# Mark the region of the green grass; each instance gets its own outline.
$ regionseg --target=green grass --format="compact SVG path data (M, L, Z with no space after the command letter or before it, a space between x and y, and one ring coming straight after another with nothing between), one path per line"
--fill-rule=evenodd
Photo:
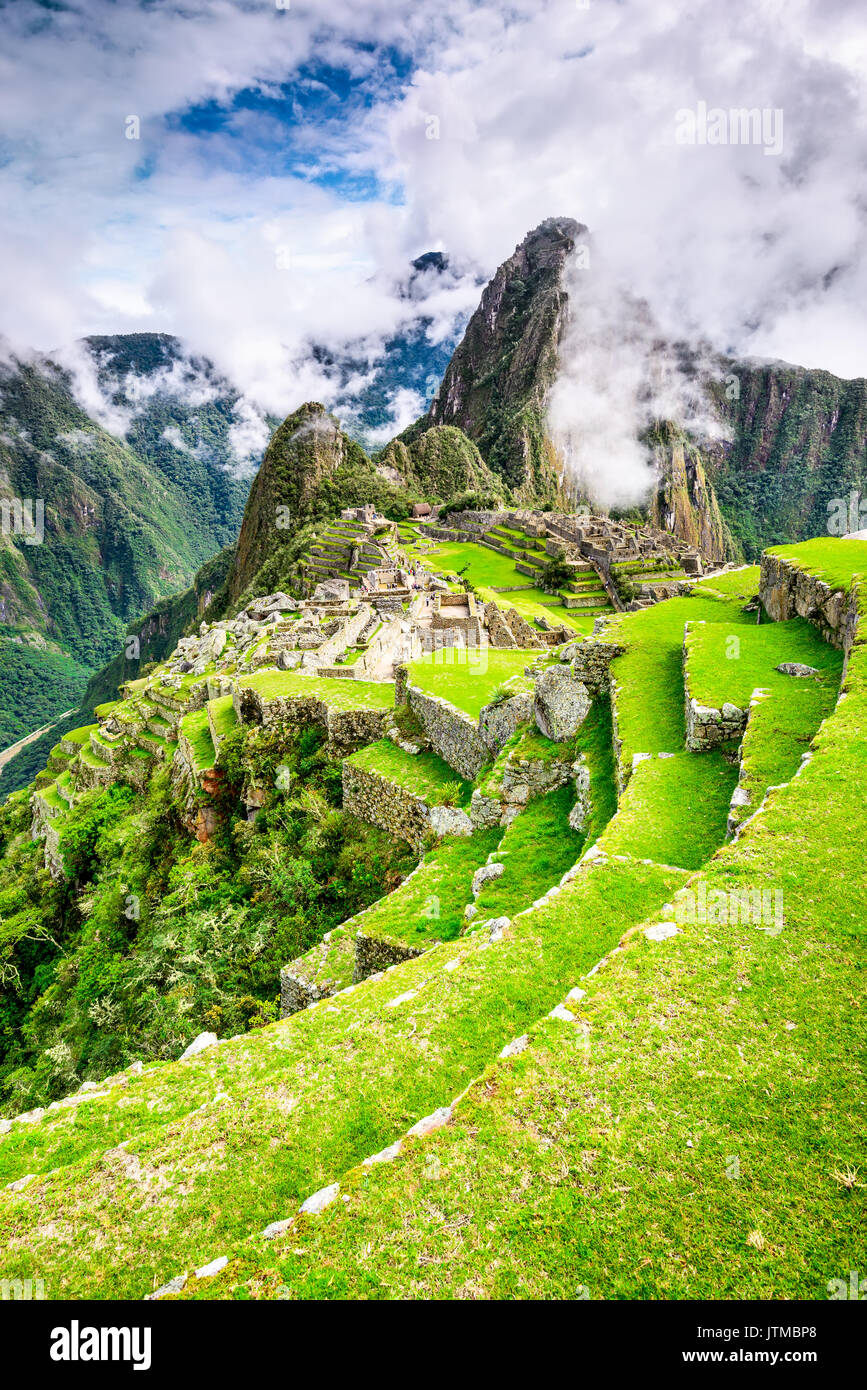
M166 750L173 747L164 737L154 734L148 731L143 731L137 736L146 742L149 748L154 749L161 748Z
M599 841L600 848L611 854L628 854L687 869L698 869L713 853L725 839L728 808L737 779L737 770L717 751L693 755L682 750L672 757L661 759L656 757L638 764L628 783L616 815Z
M409 664L409 682L426 693L442 697L476 719L497 688L507 682L512 682L516 693L523 688L530 688L523 679L524 667L541 653L534 651L484 648L478 649L447 648L439 652L429 653Z
M473 785L459 779L453 769L434 753L408 754L389 739L384 739L363 748L344 760L345 764L378 775L401 786L430 805L441 805L446 788L452 789L457 785L461 789L458 804L463 805L469 801Z
M535 724L531 724L520 732L511 750L514 756L520 759L549 762L564 758L564 750L562 745L553 741L542 734Z
M464 578L475 588L507 587L514 584L521 584L526 578L517 570L513 559L485 546L471 542L440 542L433 551L419 556L421 564L436 573L465 571Z
M231 732L237 723L237 716L235 712L233 699L232 695L225 695L210 701L208 706L215 731L220 738Z
M278 1246L236 1247L236 1259L221 1278L220 1296L272 1297L280 1284L296 1299L337 1292L342 1298L415 1298L674 1299L827 1299L829 1282L864 1264L867 1213L862 1172L867 1104L860 1000L867 897L860 836L846 832L863 823L863 787L867 778L867 653L862 646L850 669L849 695L822 730L815 761L700 875L710 891L753 885L784 891L785 929L773 937L749 923L695 923L667 942L652 944L639 935L585 986L578 1027L542 1022L530 1031L530 1047L518 1057L490 1067L458 1105L451 1124L424 1142L410 1143L396 1162L346 1176L346 1197L314 1221L300 1222ZM555 916L563 929L563 897L535 914L541 933ZM454 1239L469 1214L475 1239Z
M743 604L756 597L759 589L760 569L758 565L742 567L708 579L698 581L693 592L698 596L719 596L732 601L738 601Z
M775 546L769 549L770 554L780 556L827 583L832 590L841 589L848 593L854 578L867 575L867 541L828 537L820 537L794 545Z
M139 1297L171 1276L235 1247L268 1222L293 1212L305 1197L393 1140L411 1124L463 1089L513 1036L531 1026L622 934L682 881L682 876L644 865L617 865L587 872L564 895L576 917L573 926L552 919L541 933L537 922L522 917L494 948L478 934L433 949L344 996L204 1053L191 1063L162 1065L74 1111L49 1112L40 1124L17 1128L0 1143L0 1179L3 1185L28 1172L38 1176L22 1194L0 1190L0 1229L8 1278L42 1273L49 1297ZM159 1172L160 1201L143 1204L141 1183ZM416 993L400 1007L390 1007L402 993ZM214 1103L219 1090L228 1100Z
M795 773L822 721L832 714L837 689L833 681L790 679L791 688L783 698L779 693L758 702L751 711L742 746L740 783L750 794L749 804L734 810L735 819L742 822L758 808L767 789L788 782Z
M68 732L63 735L64 739L77 744L84 745L89 744L90 738L90 733L98 731L98 724L92 724Z
M394 706L394 684L389 682L370 682L313 676L305 673L273 670L265 670L239 681L240 688L253 688L266 700L281 698L314 698L333 708L342 710L361 709L386 709Z
M456 939L465 922L463 914L465 906L471 901L471 883L474 872L499 845L503 833L498 827L466 837L447 838L426 854L420 868L405 883L351 921L367 935L387 937L417 946L433 940L450 941Z
M620 689L616 699L619 734L623 744L622 763L628 767L635 752L675 751L683 746L685 739L684 695L682 665L684 626L687 620L703 620L724 624L740 633L750 625L755 626L754 615L741 613L739 600L716 598L708 594L672 599L638 612L620 615L608 625L603 640L610 635L627 646L626 653L612 662L612 673Z
M562 604L553 603L556 596L546 594L541 588L515 592L495 593L490 587L482 586L476 591L485 602L494 601L502 611L514 607L529 623L541 616L551 623L565 626L581 635L591 631L595 614L582 614L580 610L569 610ZM610 611L610 606L603 590L600 598L599 611Z
M196 770L203 771L213 768L216 758L216 754L208 725L206 708L202 708L183 716L180 722L180 731L187 739L191 745Z
M861 1008L867 885L863 871L864 787L867 776L867 645L853 648L843 699L814 737L814 758L730 844L721 843L736 770L721 755L684 752L681 642L687 617L719 625L696 643L714 653L728 634L742 639L739 676L717 662L719 681L747 684L793 625L758 627L739 607L755 590L745 573L612 624L629 649L615 664L623 753L678 751L637 765L615 815L611 730L605 704L595 703L575 743L591 764L593 812L585 843L598 839L610 857L584 866L548 903L519 917L513 914L551 886L580 851L563 827L574 797L572 785L532 801L503 838L505 873L479 896L480 915L514 917L502 941L477 931L457 940L473 871L501 840L499 829L442 843L399 889L332 933L329 948L346 971L356 929L432 948L342 996L211 1049L189 1064L157 1064L78 1107L57 1109L0 1137L0 1230L6 1278L43 1277L49 1297L138 1298L172 1275L226 1253L231 1263L219 1278L188 1286L188 1296L485 1298L604 1298L812 1298L864 1259L865 1187L859 1171L867 1135ZM754 710L744 747L745 769L756 785L790 778L809 732L831 708L839 655L817 646L828 674L821 682L777 677L774 696ZM664 916L691 873L712 889L764 887L784 894L785 928L772 936L747 923L693 923L664 943L623 933ZM488 652L488 671L416 662L424 678L445 677L438 693L476 714L505 675L491 660L530 661L529 653ZM250 1238L318 1188L338 1180L345 1198L269 1245ZM408 1142L397 1162L363 1169L360 1161L460 1094L451 1124L428 1140ZM244 683L286 693L356 701L360 684L263 671ZM545 1017L574 984L586 991L575 1023ZM506 1063L499 1049L521 1032L529 1034L528 1050ZM547 742L530 729L514 744L550 757ZM184 732L193 737L204 709L184 718ZM36 1175L19 1194L5 1186L26 1173ZM102 767L80 733L81 759ZM391 706L394 688L370 684Z
M842 669L842 654L823 641L816 629L803 619L796 618L789 621L746 627L738 625L736 631L729 631L726 624L698 624L691 629L687 639L687 683L690 694L702 705L719 709L727 701L746 709L753 690L759 687L770 689L774 698L786 699L805 681L776 671L776 666L785 662L798 662L813 666L823 673L823 680L836 689Z
M82 746L78 754L78 761L90 767L105 771L110 765L107 761L97 756L89 745Z
M497 916L513 917L560 880L562 876L579 859L585 837L571 828L568 822L569 813L576 802L574 785L570 782L560 788L534 798L507 828L495 860L502 860L505 867L502 875L485 883L476 902L478 910L477 922Z
M62 814L68 810L68 804L60 795L54 783L50 783L39 789L39 795L47 805L51 807L57 814Z

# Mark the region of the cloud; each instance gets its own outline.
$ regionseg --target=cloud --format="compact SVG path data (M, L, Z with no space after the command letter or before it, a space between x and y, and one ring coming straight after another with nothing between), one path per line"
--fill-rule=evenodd
M591 226L614 282L644 302L666 338L707 339L718 351L779 357L849 375L867 374L865 203L860 191L867 154L863 69L867 48L864 21L846 0L694 0L626 0L578 7L572 0L443 0L437 7L396 6L389 0L293 0L288 11L254 0L193 0L156 6L129 0L74 0L56 9L21 0L4 10L4 50L0 58L4 140L0 177L0 296L5 334L46 352L90 332L172 331L243 391L240 451L262 436L265 414L284 415L306 399L338 402L341 383L310 351L314 343L337 351L360 345L372 370L388 340L420 307L405 294L408 262L429 248L446 248L457 272L432 283L424 302L432 341L445 341L476 303L479 277L488 277L529 229L549 215L571 215ZM783 110L783 153L769 158L760 146L678 145L677 111L709 106ZM621 361L598 324L596 376L629 388L634 362ZM107 409L85 364L74 362L77 389L108 429L123 430L123 412ZM587 418L605 424L585 383ZM624 442L618 467L624 478L634 469ZM140 140L125 138L130 114L140 121Z
M657 420L674 421L700 439L720 439L723 430L705 397L702 381L721 366L702 348L683 354L662 337L650 308L616 280L593 238L583 235L566 265L565 280L569 301L560 347L560 371L551 391L548 406L548 426L564 464L566 475L582 498L604 508L625 508L645 502L657 478L653 447L642 438Z

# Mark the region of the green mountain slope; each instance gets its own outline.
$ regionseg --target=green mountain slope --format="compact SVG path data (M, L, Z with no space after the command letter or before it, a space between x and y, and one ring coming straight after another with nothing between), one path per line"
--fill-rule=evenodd
M825 1298L828 1280L848 1268L865 1215L856 1162L865 1131L856 1008L866 885L858 868L863 828L865 543L832 540L784 550L649 609L618 614L587 641L524 657L516 727L469 785L447 758L410 751L449 719L474 739L504 704L496 695L475 717L408 684L333 678L273 664L301 619L290 611L250 632L247 618L225 629L196 675L178 658L129 686L124 700L60 743L29 797L18 793L0 812L0 1094L0 1222L9 1278L44 1277L49 1298L140 1298L160 1288L177 1297L574 1297L577 1279L588 1297ZM684 715L693 682L706 699L743 701L754 680L767 681L770 720L746 721L754 815L730 839L725 819L737 774L737 739L693 752ZM409 792L413 827L424 810L482 817L458 841L441 829L410 851L391 818ZM542 734L537 711L564 683L585 714L556 740ZM310 994L276 1022L278 964ZM798 678L777 670L781 654L806 659L816 673ZM751 602L759 588L770 620L756 624ZM180 1055L200 1029L213 1033L190 1058ZM827 623L790 613L822 602ZM782 758L760 757L781 730ZM459 762L467 749L456 740L442 751Z
M227 470L226 436L232 415L223 419L221 447L207 455L172 446L162 438L163 430L192 428L177 400L157 393L149 399L146 415L138 415L126 441L109 434L77 404L70 376L48 362L12 361L0 366L0 504L6 508L0 535L0 658L4 673L0 703L0 746L5 746L80 699L89 675L123 651L128 622L149 610L157 599L184 589L200 566L237 533L249 483ZM33 535L26 534L27 519L33 517ZM36 534L41 507L45 521Z

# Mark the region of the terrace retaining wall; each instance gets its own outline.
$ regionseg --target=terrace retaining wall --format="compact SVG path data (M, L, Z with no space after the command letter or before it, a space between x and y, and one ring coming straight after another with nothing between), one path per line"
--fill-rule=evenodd
M406 689L409 706L422 724L426 736L435 752L466 780L474 781L491 755L473 718L440 697L430 695L409 684Z
M799 615L815 626L830 645L843 650L847 661L855 636L858 619L857 587L854 583L848 595L841 589L834 589L817 577L801 569L786 557L766 553L761 556L759 598L769 617L775 621L784 621Z
M333 708L314 696L281 696L267 699L252 687L242 686L234 692L234 705L239 721L277 730L284 729L288 732L313 723L325 729L332 749L338 753L349 753L382 737L391 709L344 710Z

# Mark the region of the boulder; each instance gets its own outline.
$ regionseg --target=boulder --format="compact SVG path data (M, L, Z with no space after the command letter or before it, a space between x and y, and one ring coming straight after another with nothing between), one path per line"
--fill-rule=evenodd
M350 597L350 585L348 580L339 578L331 578L317 584L312 597L313 602L347 601Z
M215 628L202 638L199 647L197 662L206 664L215 660L222 652L226 644L227 638L226 630Z
M470 836L473 832L473 824L466 812L460 808L443 806L432 806L429 813L429 820L431 828L437 837L442 837L450 835Z
M820 675L818 669L803 663L793 662L786 662L779 664L775 669L779 672L793 677L804 678Z
M479 893L486 882L502 875L506 866L501 862L497 862L492 864L488 864L481 867L475 872L472 882L472 889L473 897L478 897Z
M569 668L558 665L546 668L536 680L535 707L536 724L545 736L555 741L562 741L574 736L583 723L590 709L591 698L586 685L575 677Z
M218 1043L217 1035L211 1032L202 1032L193 1040L181 1055L178 1060L186 1060L196 1055L202 1051Z

